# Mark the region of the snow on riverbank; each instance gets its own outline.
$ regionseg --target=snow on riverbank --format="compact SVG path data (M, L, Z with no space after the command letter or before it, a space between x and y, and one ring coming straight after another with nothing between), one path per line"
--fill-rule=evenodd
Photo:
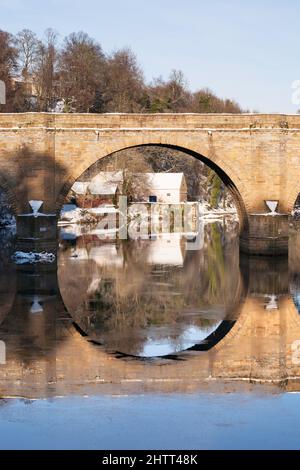
M58 224L61 225L81 223L91 224L96 223L99 219L99 217L111 214L115 214L119 212L114 206L106 206L94 208L84 209L71 204L69 204L64 206L61 212L60 220Z
M58 225L62 226L72 224L91 224L96 223L99 219L99 217L114 214L118 214L119 210L113 206L102 206L95 208L83 209L72 204L68 204L63 207ZM233 207L219 208L213 209L205 202L203 203L198 203L198 210L199 218L215 219L217 220L225 216L230 216L238 218L236 209ZM130 215L133 212L132 207L128 207Z
M16 264L35 263L50 263L54 262L56 258L54 254L53 253L43 252L38 253L36 252L26 252L18 251L13 254L12 258Z
M237 211L235 207L234 206L218 207L213 209L207 202L203 201L198 203L198 212L200 217L202 218L202 217L206 218L220 216L218 217L222 217L225 215L237 215Z

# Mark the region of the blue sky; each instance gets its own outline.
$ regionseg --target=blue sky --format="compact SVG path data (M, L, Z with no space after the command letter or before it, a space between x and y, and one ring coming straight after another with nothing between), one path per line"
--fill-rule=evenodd
M106 52L125 46L130 46L135 52L148 80L161 75L166 79L173 68L182 69L192 90L208 86L220 96L236 99L243 107L262 112L295 113L300 106L292 103L291 97L292 93L291 85L294 80L300 80L300 56L299 52L300 40L300 2L296 0L288 0L284 2L276 0L253 1L238 0L139 0L15 0L0 0L0 28L15 33L24 28L29 28L41 35L47 27L52 27L60 33L60 39L71 32L83 30L99 41Z

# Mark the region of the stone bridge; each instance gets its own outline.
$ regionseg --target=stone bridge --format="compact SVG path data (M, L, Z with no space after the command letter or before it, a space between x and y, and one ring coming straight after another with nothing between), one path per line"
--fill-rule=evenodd
M240 237L242 250L248 253L261 254L285 254L288 249L288 218L300 190L300 115L281 115L243 114L237 115L219 114L66 114L29 113L25 114L0 114L0 186L5 190L17 216L31 213L28 200L43 200L42 212L53 217L44 217L41 225L29 217L17 217L19 240L33 239L33 232L39 225L39 237L41 242L55 241L57 215L70 188L83 173L100 159L123 149L154 144L181 150L199 159L216 171L234 195L240 215ZM265 201L278 201L277 215L265 215L268 211Z

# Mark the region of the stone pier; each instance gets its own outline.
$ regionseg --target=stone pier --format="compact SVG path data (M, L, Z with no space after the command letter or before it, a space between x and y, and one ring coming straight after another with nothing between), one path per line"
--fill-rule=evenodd
M26 253L31 252L38 252L36 253L44 252L56 254L57 248L57 219L56 214L42 214L41 216L35 217L33 214L17 215L17 251L21 251Z
M250 214L248 217L248 224L240 236L240 248L242 252L252 255L268 255L275 256L288 254L289 232L289 214L278 214L274 215L270 214Z

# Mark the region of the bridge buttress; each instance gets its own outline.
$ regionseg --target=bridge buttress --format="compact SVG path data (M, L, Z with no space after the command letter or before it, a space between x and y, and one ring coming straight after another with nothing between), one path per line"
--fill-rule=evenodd
M240 236L240 248L242 252L251 255L268 255L275 256L286 255L288 254L289 232L289 214L251 214L247 216L247 221L242 230Z

